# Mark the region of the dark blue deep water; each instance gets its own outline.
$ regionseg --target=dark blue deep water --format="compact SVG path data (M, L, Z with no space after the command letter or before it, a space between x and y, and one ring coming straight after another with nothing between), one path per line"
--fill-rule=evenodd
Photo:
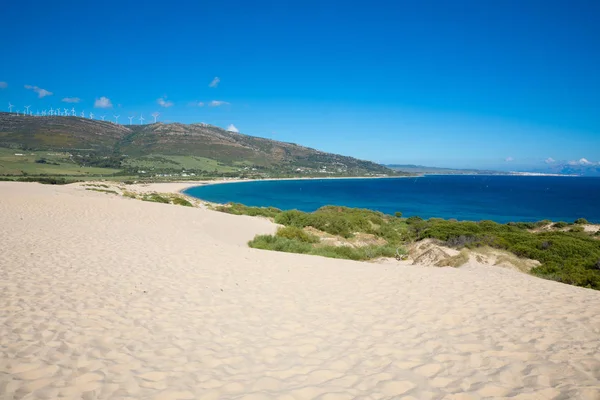
M208 201L220 203L236 202L251 206L272 206L283 209L298 209L304 211L313 211L324 205L338 205L376 210L391 214L400 210L405 217L416 215L426 218L435 217L465 220L480 220L487 219L503 223L513 221L535 221L546 219L571 222L581 217L600 224L600 178L528 176L463 176L429 176L413 178L369 179L337 179L245 182L198 186L186 190L186 194Z

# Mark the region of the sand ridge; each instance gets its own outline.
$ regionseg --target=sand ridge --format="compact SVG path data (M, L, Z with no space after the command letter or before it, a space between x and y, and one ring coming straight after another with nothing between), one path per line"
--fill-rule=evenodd
M244 243L258 233L273 233L276 227L263 219L234 216L200 209L144 202L86 190L75 185L61 186L0 182L0 399L133 399L472 399L495 398L530 399L598 399L600 391L600 293L536 278L522 273L472 263L459 269L373 264L248 249Z

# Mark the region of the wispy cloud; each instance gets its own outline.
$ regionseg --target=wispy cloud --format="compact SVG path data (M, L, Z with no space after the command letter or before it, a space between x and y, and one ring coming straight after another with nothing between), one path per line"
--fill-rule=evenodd
M97 108L112 108L113 106L109 98L103 96L98 99L95 100L94 107Z
M227 127L227 131L232 132L239 133L239 131L235 125L231 124Z
M216 77L210 82L209 87L214 88L215 88L219 85L220 81L220 78L218 77Z
M71 103L78 103L82 100L80 98L76 97L67 97L62 99L62 102Z
M167 101L165 96L165 98L161 98L157 99L157 104L158 104L162 107L163 107L167 108L172 106L175 104L171 101Z
M8 86L7 82L3 81L0 81L0 89L3 89L7 87Z
M555 160L551 157L550 157L546 159L545 162L547 164L551 164L556 162L556 160Z
M209 104L209 106L213 107L217 107L225 105L229 105L231 103L224 101L212 100Z
M192 101L193 102L189 102L188 105L194 107L202 107L206 104L204 102Z
M29 90L33 90L34 92L38 94L38 98L41 98L52 95L53 93L47 90L40 88L36 86L28 85L24 85L25 88Z
M505 159L506 162L510 162L514 161L514 158L510 156Z

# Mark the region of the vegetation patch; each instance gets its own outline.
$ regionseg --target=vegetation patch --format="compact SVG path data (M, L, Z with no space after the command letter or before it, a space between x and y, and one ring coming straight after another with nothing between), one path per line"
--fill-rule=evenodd
M408 244L430 238L441 241L445 245L459 250L486 248L505 250L516 257L498 257L497 264L510 263L515 260L523 261L515 267L540 277L587 288L600 289L600 248L599 233L585 232L583 225L588 222L582 219L573 224L562 222L553 223L546 220L537 222L500 224L492 221L462 221L434 218L427 220L417 217L404 218L387 215L375 211L333 206L326 206L312 213L307 213L296 210L267 212L267 208L247 207L239 204L218 206L216 210L236 214L272 216L274 221L287 227L274 235L260 235L250 242L250 247L357 260L395 256L396 249ZM361 234L369 234L386 241L380 245L357 246L347 245L334 246L311 242L310 229L348 239ZM450 266L459 266L468 261L468 252L462 252L445 263ZM536 260L539 264L533 265L525 259ZM561 230L568 226L573 227L567 232Z
M119 193L113 190L100 189L96 188L86 188L86 190L91 191L101 192L113 194L117 194L118 195Z
M143 194L141 198L141 200L151 202L161 203L168 204L170 203L169 199L162 196L156 193L149 193L147 194Z
M186 199L178 196L172 198L172 204L190 207L193 207L193 204Z
M236 203L229 203L225 205L219 205L214 208L215 212L216 211L237 215L261 216L269 218L275 218L279 214L283 212L281 210L273 207L252 207L246 206L242 204Z
M469 253L464 248L459 254L450 257L436 263L436 266L444 267L447 266L457 268L465 264L469 261Z
M358 261L364 261L382 257L393 257L396 253L396 248L392 246L370 246L357 248L348 246L315 246L308 242L302 241L298 239L291 239L279 236L277 235L260 235L256 237L248 243L250 247L260 249L284 252L322 256L331 258L346 259Z

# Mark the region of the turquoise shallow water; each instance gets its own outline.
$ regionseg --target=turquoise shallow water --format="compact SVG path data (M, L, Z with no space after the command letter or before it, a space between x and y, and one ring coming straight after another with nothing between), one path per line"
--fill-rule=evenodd
M400 210L405 216L417 215L424 218L437 217L464 220L477 220L488 219L503 223L513 221L536 221L544 219L571 221L581 217L600 224L600 178L574 177L502 176L463 176L429 176L413 178L369 179L335 179L243 182L200 186L187 189L186 194L209 201L219 203L236 202L252 206L272 206L283 209L298 209L304 211L313 211L324 205L338 205L371 209L390 214Z

